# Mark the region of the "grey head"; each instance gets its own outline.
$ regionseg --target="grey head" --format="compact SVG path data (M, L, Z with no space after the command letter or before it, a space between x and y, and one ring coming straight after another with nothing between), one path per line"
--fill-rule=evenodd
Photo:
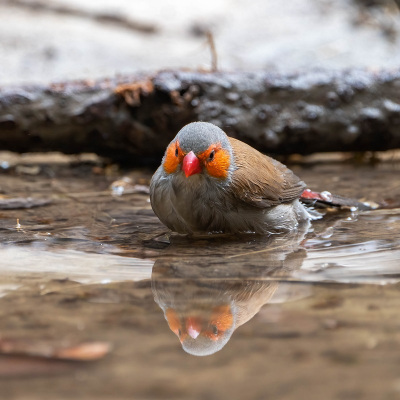
M205 122L194 122L183 127L176 136L176 138L179 142L180 147L184 153L188 153L191 151L197 155L205 151L213 144L220 143L224 149L228 150L232 157L232 150L227 136L224 131L215 125Z

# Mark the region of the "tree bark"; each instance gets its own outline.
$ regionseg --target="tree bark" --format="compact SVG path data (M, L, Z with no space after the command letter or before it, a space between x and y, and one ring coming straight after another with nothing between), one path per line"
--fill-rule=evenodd
M286 155L294 153L307 154L315 152L387 150L400 147L400 70L375 72L355 70L332 72L322 71L288 74L261 72L215 72L165 71L150 75L140 74L96 81L69 82L44 86L32 86L0 88L0 149L19 152L40 151L60 151L66 153L92 152L118 160L140 164L160 157L169 143L182 126L193 121L207 121L218 125L229 134L254 146L263 152Z

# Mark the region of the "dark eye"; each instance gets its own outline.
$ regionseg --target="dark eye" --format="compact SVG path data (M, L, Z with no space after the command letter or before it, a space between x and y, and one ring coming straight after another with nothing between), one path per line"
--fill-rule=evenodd
M178 331L178 335L180 338L181 334L181 329L179 329Z
M214 325L211 326L213 334L216 335L218 334L218 328Z
M215 153L214 149L210 154L209 156L209 160L210 162L214 160Z
M179 156L179 152L177 147L175 151L175 156L178 157Z

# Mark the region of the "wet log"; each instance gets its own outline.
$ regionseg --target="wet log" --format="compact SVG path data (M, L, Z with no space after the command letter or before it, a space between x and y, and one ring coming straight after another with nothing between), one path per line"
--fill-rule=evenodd
M265 72L216 72L164 71L151 75L139 74L95 81L84 81L45 85L0 88L0 149L19 152L40 151L60 151L68 153L92 152L115 159L141 164L148 160L159 159L169 142L183 125L196 120L209 121L221 127L230 135L247 142L262 151L273 154L309 154L315 152L387 150L400 147L400 70L375 72L362 70L346 71L311 71L303 73L284 74Z

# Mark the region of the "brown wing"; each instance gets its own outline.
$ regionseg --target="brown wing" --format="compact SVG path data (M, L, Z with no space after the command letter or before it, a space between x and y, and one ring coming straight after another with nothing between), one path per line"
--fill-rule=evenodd
M280 204L290 202L298 198L306 187L305 183L299 179L296 175L284 165L277 161L269 157L262 154L248 145L236 139L228 138L232 147L236 165L236 169L233 174L231 189L232 188L231 194L235 197L251 205L262 208L266 208Z

